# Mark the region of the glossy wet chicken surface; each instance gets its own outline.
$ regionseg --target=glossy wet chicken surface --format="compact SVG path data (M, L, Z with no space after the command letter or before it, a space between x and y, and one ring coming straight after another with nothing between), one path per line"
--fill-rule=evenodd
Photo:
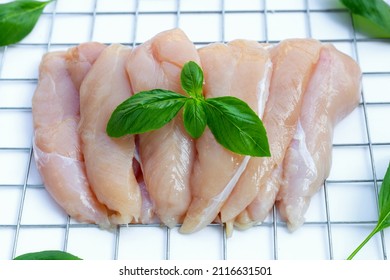
M106 46L96 43L87 43L66 51L46 54L41 63L39 81L33 100L34 142L35 159L46 188L61 207L72 217L82 222L96 223L104 227L130 223L161 223L170 227L181 226L181 232L188 233L199 230L213 222L226 223L230 235L232 227L246 228L265 219L274 204L292 231L302 224L311 198L324 183L331 165L333 127L359 104L361 72L355 61L329 45L310 39L289 39L273 46L246 40L236 40L226 44L215 43L198 49L180 29L174 29L159 34L133 49L117 44ZM267 131L272 157L258 158L234 154L218 144L208 129L199 139L194 140L185 131L180 114L161 129L139 135L130 135L113 139L106 134L105 128L112 111L123 101L137 92L159 88L183 93L180 86L180 70L187 61L194 61L202 67L205 77L203 91L205 97L234 96L246 102L261 118Z

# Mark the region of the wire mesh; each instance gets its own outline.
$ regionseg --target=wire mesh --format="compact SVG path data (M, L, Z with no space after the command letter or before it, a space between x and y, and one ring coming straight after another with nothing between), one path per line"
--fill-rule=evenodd
M390 155L390 135L386 129L386 121L390 116L390 93L388 87L390 80L390 40L382 35L368 36L358 31L363 24L336 1L310 0L281 1L275 0L247 0L243 1L225 0L192 1L188 0L109 0L68 1L58 0L47 7L32 34L18 44L0 48L0 259L9 259L28 251L48 249L59 249L68 251L90 259L334 259L344 259L360 242L376 224L378 203L377 195ZM312 37L331 43L357 60L363 70L361 103L357 109L335 128L332 171L321 190L314 198L307 214L307 222L296 233L289 233L274 208L265 222L244 232L236 231L232 238L227 238L222 225L211 225L202 231L192 235L179 234L177 228L170 229L159 225L122 225L111 231L101 230L95 225L77 223L67 216L51 199L45 190L34 163L32 145L31 98L37 83L37 68L41 57L45 52L68 48L85 41L118 42L134 47L161 31L176 27L182 28L198 47L216 41L224 42L238 38L252 39L261 42L276 43L285 38L298 37ZM389 232L384 230L361 252L360 259L386 259L389 248Z

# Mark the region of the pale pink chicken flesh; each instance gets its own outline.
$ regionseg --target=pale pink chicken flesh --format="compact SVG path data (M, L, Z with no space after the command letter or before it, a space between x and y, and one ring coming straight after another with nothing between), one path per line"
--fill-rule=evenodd
M194 156L194 142L184 129L180 114L161 129L139 135L139 142L140 160L146 186L157 215L165 225L172 227L181 222L186 212L191 199L190 178ZM175 29L160 33L150 40L135 48L127 65L127 69L131 82L132 88L135 93L142 91L158 88L170 90L183 93L180 83L180 75L183 65L190 60L200 64L199 56L194 45L181 30Z
M266 129L271 152L271 157L258 157L250 159L247 167L240 178L232 193L224 205L221 210L221 216L222 222L232 223L234 221L238 227L245 227L250 226L253 222L264 218L268 213L270 206L272 207L277 191L273 185L267 185L267 181L270 175L282 162L284 155L289 143L295 132L296 123L299 116L302 99L303 94L313 69L318 59L321 45L317 40L291 39L283 41L274 47L269 49L272 60L273 68L270 85L270 92L264 113L263 122ZM250 208L246 209L257 196L266 203L263 209L258 209L254 212ZM241 217L246 217L242 221ZM249 213L249 221L247 218Z
M110 138L106 132L106 125L114 109L132 94L129 80L126 71L125 65L131 55L131 48L115 44L108 47L102 52L81 84L80 93L80 116L79 131L81 138L83 152L85 160L88 179L95 194L100 202L106 206L111 224L124 224L138 221L141 215L142 200L140 187L134 174L133 161L135 150L135 143L134 136L130 135L120 138Z
M236 40L227 44L217 43L201 48L199 52L205 78L204 93L206 98L233 96L241 99L262 116L264 108L268 95L268 84L271 65L268 52L261 45L254 41ZM189 233L202 229L216 218L224 202L230 194L238 179L245 168L249 158L230 152L217 143L210 130L206 128L205 132L196 142L196 156L191 180L192 200L180 231L184 233Z
M53 52L45 55L42 60L39 71L39 82L32 101L32 108L34 127L34 138L33 145L34 157L46 189L60 206L73 218L80 222L96 223L105 228L109 227L106 208L99 203L91 189L85 173L85 165L80 146L80 140L77 129L80 116L79 107L79 95L78 88L71 79L72 71L68 71L67 64L69 53L63 52ZM102 49L100 44L92 47L94 54L90 56L85 66L85 74Z
M75 87L79 91L82 82L89 71L93 63L94 63L101 53L107 46L103 44L95 42L87 42L89 43L84 43L72 48L67 51L66 59L68 71Z
M332 47L311 39L287 39L274 46L246 40L236 40L226 44L216 43L198 49L179 28L160 33L134 49L117 44L107 46L97 43L85 43L66 51L46 54L42 60L38 84L33 100L34 141L33 149L38 169L49 193L70 216L81 222L95 223L107 228L114 225L132 223L161 223L171 228L181 223L180 233L190 233L201 229L213 222L225 223L228 237L234 225L242 229L264 220L275 203L290 230L294 230L302 224L312 195L318 191L329 173L331 162L333 128L336 123L352 111L359 103L361 71L355 61ZM123 101L137 92L159 88L185 94L180 85L180 75L183 65L192 60L203 68L205 78L203 91L206 97L235 96L245 101L261 118L266 129L272 157L253 158L232 153L218 144L208 128L199 139L193 140L184 129L181 113L161 129L143 134L112 138L107 135L106 126L113 110Z
M309 206L311 197L318 191L329 174L331 165L333 129L336 124L358 106L360 98L360 85L361 73L359 67L353 59L340 52L330 45L324 45L321 51L320 59L311 79L304 97L301 113L299 118L298 127L285 156L283 166L283 176L279 193L277 205L281 215L290 230L296 230L304 221L304 214Z

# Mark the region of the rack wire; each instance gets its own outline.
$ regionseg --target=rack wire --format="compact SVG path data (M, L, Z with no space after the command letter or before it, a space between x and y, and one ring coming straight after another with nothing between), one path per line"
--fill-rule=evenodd
M91 0L85 1L57 0L47 7L32 34L18 44L0 48L0 259L10 259L25 252L52 249L69 251L87 259L344 259L376 225L378 204L377 196L390 156L390 133L386 129L390 113L390 60L390 39L380 34L369 36L360 31L363 25L360 19L354 17L336 1L314 0L281 1L277 0L247 0L243 1L225 0L192 1L188 0ZM244 232L236 231L231 239L226 237L223 225L212 225L193 235L179 235L177 228L170 229L159 225L123 225L110 232L98 229L96 225L77 223L67 216L51 199L45 190L34 163L32 148L31 98L36 86L39 60L44 52L68 48L84 41L117 42L134 47L160 31L176 27L182 28L198 47L216 41L225 42L235 38L245 38L273 44L288 37L313 37L331 43L357 60L363 70L361 103L356 110L336 127L333 148L333 164L331 173L320 192L314 197L307 215L307 221L297 232L289 233L274 208L265 222ZM356 258L365 259L388 259L390 233L386 230L375 237Z

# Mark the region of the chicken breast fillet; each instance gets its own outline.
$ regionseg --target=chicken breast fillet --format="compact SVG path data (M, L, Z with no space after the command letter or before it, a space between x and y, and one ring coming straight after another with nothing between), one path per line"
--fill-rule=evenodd
M256 157L250 159L247 167L230 196L221 210L221 216L222 222L231 223L235 220L236 226L243 228L247 227L265 218L273 204L278 190L274 188L275 184L267 184L269 177L282 162L287 148L295 132L296 124L299 116L303 95L314 67L318 59L321 45L317 40L297 39L289 39L281 42L276 46L269 49L272 60L273 68L270 85L270 94L266 106L263 119L270 145L271 157ZM261 204L250 205L257 197L261 200Z
M198 49L179 28L160 33L134 49L118 44L107 46L94 42L81 44L66 51L52 52L45 55L40 65L38 85L33 97L32 108L34 127L33 151L37 167L47 191L70 216L80 222L94 223L106 228L119 224L136 223L161 223L171 228L181 223L180 233L189 233L198 231L214 221L226 224L227 234L231 236L233 225L243 230L264 220L275 204L290 230L294 230L302 224L311 198L320 188L330 172L333 132L334 126L358 105L360 98L361 72L356 62L330 45L324 45L313 39L287 39L274 46L247 40L235 40L226 44L214 43ZM181 113L161 129L134 136L130 135L119 138L110 138L105 131L110 115L118 105L135 93L159 88L186 94L181 87L180 76L184 64L192 60L204 69L204 97L234 96L243 100L260 116L266 129L272 157L255 157L243 156L230 152L218 144L208 127L199 139L193 140L185 131Z
M194 143L191 137L185 131L180 112L177 117L160 129L139 135L139 148L141 165L147 190L149 194L157 215L165 225L172 227L181 222L186 212L191 199L190 178L194 156ZM183 93L180 83L180 75L183 65L190 60L200 64L199 56L194 45L180 29L172 29L158 34L150 40L135 48L126 67L130 78L132 87L135 93L158 88Z
M237 40L226 44L219 43L211 44L200 49L199 53L205 77L204 92L206 98L233 96L245 101L261 118L268 96L269 76L271 64L268 52L259 44L255 41ZM224 202L230 194L249 161L249 157L242 156L229 151L221 146L215 139L210 130L206 128L205 132L196 142L196 156L193 173L191 178L192 200L180 231L184 233L190 233L201 229L213 221L218 214Z
M359 67L353 59L340 52L330 45L326 45L322 48L319 61L305 94L296 132L288 148L283 165L283 178L278 196L277 206L282 217L287 223L289 230L296 230L304 221L304 215L310 203L310 199L319 189L329 174L331 165L333 129L336 124L358 106L360 99L360 86L361 72Z
M79 91L82 82L92 66L92 65L107 46L103 44L96 42L86 42L69 49L66 54L67 69L75 87Z
M109 223L106 208L97 199L91 189L86 176L85 165L80 146L80 139L77 131L80 115L79 96L78 87L71 78L73 72L67 66L68 52L49 52L43 58L39 70L39 81L32 102L32 108L34 131L33 151L36 163L46 189L60 206L73 218L80 222L95 223L105 228L109 227ZM102 45L91 47L94 54L89 56L85 70L85 74L100 52ZM81 80L85 76L80 76Z
M79 131L81 138L88 179L95 194L100 202L106 206L111 224L125 224L138 221L140 217L142 204L141 193L133 167L133 161L135 150L135 143L134 136L127 136L120 138L110 138L106 132L106 126L113 111L120 103L131 96L131 89L125 66L131 54L130 48L117 44L113 44L105 49L98 58L81 84L80 93L80 116Z

